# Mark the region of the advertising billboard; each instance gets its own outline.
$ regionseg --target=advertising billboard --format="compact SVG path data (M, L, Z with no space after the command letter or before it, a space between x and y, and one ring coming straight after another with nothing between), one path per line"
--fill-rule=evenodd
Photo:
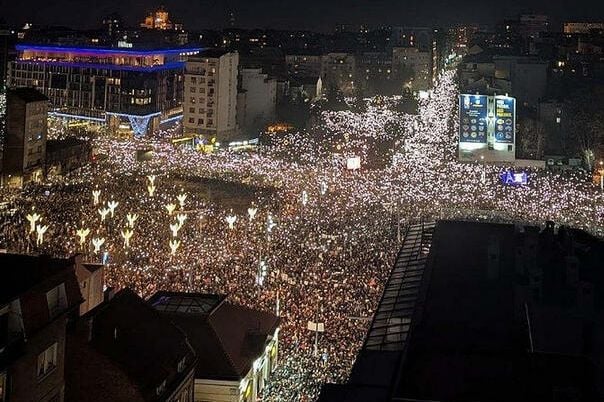
M479 143L487 143L487 128L488 106L488 96L484 95L472 95L464 94L460 96L460 142Z
M515 110L516 104L515 98L500 96L495 96L495 141L499 143L504 143L513 144L515 139Z

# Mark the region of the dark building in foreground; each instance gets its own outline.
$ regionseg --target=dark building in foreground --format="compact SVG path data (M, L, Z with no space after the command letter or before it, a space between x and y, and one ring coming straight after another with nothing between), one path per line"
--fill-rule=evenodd
M433 224L410 226L366 338L347 384L325 384L319 401L593 401L602 400L604 380L604 297L604 272L601 265L604 254L604 242L582 231L556 227L550 222L543 228L506 224L443 221Z
M166 292L158 292L147 301L163 317L167 318L185 332L199 359L195 369L195 402L211 401L248 402L257 401L277 364L279 318L271 313L263 312L226 302L224 295Z
M83 316L68 336L66 360L66 401L142 401L193 402L193 375L197 360L195 353L183 332L145 303L142 299L129 289L124 289L116 294L113 299L98 306Z
M0 254L0 265L2 272L0 279L0 401L26 401L57 402L63 401L65 388L64 367L67 322L70 318L77 315L79 305L82 300L75 272L75 260L51 258L46 256L34 256L10 254Z

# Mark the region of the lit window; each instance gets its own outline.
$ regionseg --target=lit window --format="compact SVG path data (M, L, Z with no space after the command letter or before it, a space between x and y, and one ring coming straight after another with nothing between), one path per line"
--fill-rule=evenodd
M54 342L56 343L53 344L43 352L39 354L38 359L38 378L41 378L45 376L55 369L57 365L57 355L58 343Z

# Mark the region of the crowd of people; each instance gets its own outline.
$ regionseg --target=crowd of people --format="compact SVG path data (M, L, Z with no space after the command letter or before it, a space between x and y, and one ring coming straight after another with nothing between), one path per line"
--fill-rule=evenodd
M231 301L278 314L281 318L280 362L263 396L265 401L291 401L314 400L323 382L340 382L346 379L361 345L398 249L397 227L418 219L461 218L512 220L541 223L548 219L601 234L602 195L580 174L560 176L542 171L530 172L528 184L520 187L502 186L499 177L503 166L458 163L455 156L457 92L453 72L445 72L429 98L420 100L419 115L408 115L391 110L393 102L383 102L362 112L324 112L325 130L346 135L356 150L365 143L358 138L391 139L384 128L394 120L403 127L405 136L390 165L380 169L347 170L313 148L317 143L305 138L306 133L289 133L279 144L249 152L219 152L205 155L186 148L176 148L163 138L122 140L101 137L94 140L96 150L107 157L68 175L43 184L30 186L10 198L10 208L17 213L5 213L0 224L0 235L5 246L11 251L51 253L57 255L85 254L89 260L106 263L106 285L116 288L130 287L145 298L159 290L225 293ZM201 179L257 188L257 194L238 207L209 197ZM37 225L49 226L41 242L27 217L38 214ZM315 333L308 329L308 322L322 322L325 328L315 345ZM153 149L151 161L136 161L139 149ZM223 197L239 198L237 192Z

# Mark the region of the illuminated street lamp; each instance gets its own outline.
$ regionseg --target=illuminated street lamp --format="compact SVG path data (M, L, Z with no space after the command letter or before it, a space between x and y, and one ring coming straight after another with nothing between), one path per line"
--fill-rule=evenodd
M166 205L165 204L165 208L167 209L169 215L172 215L176 208L176 204L171 203Z
M176 217L179 225L179 229L182 228L182 227L184 223L187 218L187 215L185 214L179 213Z
M107 206L108 206L112 219L114 216L114 212L116 208L119 204L119 202L113 200L109 202L108 202Z
M99 201L100 193L101 195L101 190L97 189L96 189L92 191L93 199L93 204L94 206L98 205Z
M121 236L123 237L124 241L124 248L128 248L130 245L129 240L130 242L130 239L133 235L133 230L129 228L128 228L123 231L121 231Z
M234 229L234 223L236 222L237 218L238 217L234 215L230 215L226 217L226 220L228 224L228 226L230 230Z
M136 214L134 214L128 213L126 217L128 224L129 227L134 228L134 224L137 219L138 219L138 215Z
M249 221L252 222L258 210L256 207L251 207L247 209L247 210L249 217Z
M179 231L181 226L180 226L178 222L169 225L173 237L177 237Z
M90 232L90 229L86 228L81 228L77 230L76 233L79 238L79 243L82 247L86 240L86 238Z
M180 241L178 240L170 240L169 242L169 246L171 251L171 255L175 255L180 245Z
M37 237L36 242L39 247L43 242L44 240L43 236L48 229L48 225L43 225L45 226L39 225L37 225L36 228Z
M181 209L184 209L185 201L187 198L187 194L183 193L182 193L178 195L177 198L178 201Z
M36 229L36 222L41 219L41 215L37 213L33 212L33 213L27 215L26 218L29 222L30 224L30 228L29 233L33 233Z
M94 252L97 253L100 251L101 246L105 243L105 239L103 238L93 238L92 241L92 243L94 247Z
M104 208L102 209L98 209L98 213L100 214L101 218L101 222L104 222L107 215L110 213L110 209L108 208Z

